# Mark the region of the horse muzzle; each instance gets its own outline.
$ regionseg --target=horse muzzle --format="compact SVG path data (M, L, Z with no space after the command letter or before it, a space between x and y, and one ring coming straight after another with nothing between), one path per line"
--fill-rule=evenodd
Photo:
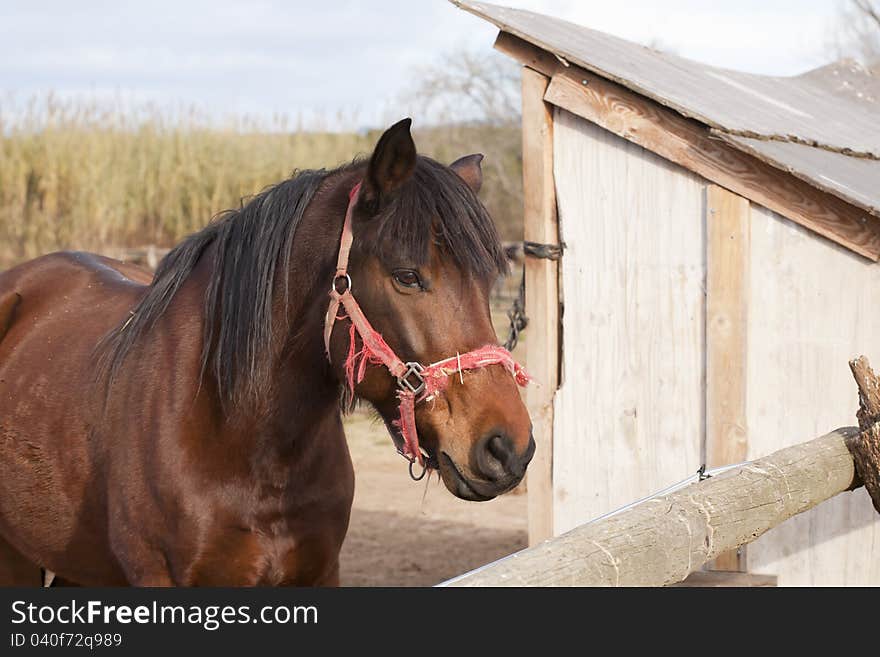
M534 440L531 436L526 450L521 454L517 454L510 439L502 434L494 434L485 437L475 444L471 458L472 468L462 468L445 452L441 452L438 458L439 472L448 490L459 498L471 501L488 501L511 490L520 483L534 454L536 445Z

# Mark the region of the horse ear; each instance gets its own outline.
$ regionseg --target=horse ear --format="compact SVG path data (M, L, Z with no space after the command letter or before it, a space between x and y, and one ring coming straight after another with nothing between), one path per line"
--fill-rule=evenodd
M365 180L365 191L368 199L376 201L398 189L412 176L416 162L416 148L410 133L411 119L406 118L389 127L380 138L370 159Z
M481 166L481 162L484 156L481 154L472 154L460 158L451 164L450 168L454 170L467 184L472 189L475 194L478 193L482 185L483 177Z

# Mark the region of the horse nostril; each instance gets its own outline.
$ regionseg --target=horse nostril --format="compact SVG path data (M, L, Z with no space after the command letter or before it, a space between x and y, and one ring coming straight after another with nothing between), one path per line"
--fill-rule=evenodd
M502 478L506 475L505 462L503 455L499 456L502 450L502 439L500 435L491 435L490 437L482 439L476 446L474 454L478 473L487 479L495 481Z
M509 461L512 454L512 445L509 439L501 435L494 435L488 442L487 446L490 453L499 461L504 464L505 464Z
M506 436L502 434L493 434L488 439L484 439L478 447L476 453L476 459L479 472L486 478L493 481L507 478L512 474L516 474L516 464L515 453L512 441Z
M512 439L504 433L493 433L487 438L482 439L475 448L476 471L485 478L492 481L509 480L513 477L522 479L535 451L535 442L531 436L526 450L521 454L517 454L515 446Z

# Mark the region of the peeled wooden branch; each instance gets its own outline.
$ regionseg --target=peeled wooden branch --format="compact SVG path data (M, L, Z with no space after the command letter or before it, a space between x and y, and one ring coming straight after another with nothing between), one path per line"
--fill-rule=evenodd
M859 431L848 426L806 443L787 448L718 476L690 485L671 494L649 500L616 515L581 526L567 533L450 582L451 586L661 586L681 581L715 556L749 542L786 520L852 487L855 477L854 460L850 453L850 442L858 439Z

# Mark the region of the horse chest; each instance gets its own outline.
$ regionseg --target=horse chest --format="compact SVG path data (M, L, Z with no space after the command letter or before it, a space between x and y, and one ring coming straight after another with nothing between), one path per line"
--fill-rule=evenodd
M176 541L176 546L188 548L177 552L176 578L195 585L325 585L337 583L339 553L347 530L353 495L353 477L335 477L322 482L302 481L303 487L266 491L256 494L254 489L241 496L235 504L224 504L218 499L202 499L199 527L187 540Z
M318 585L335 584L338 571L338 557L347 526L347 516L334 521L321 520L317 514L301 513L294 517L278 521L275 531L246 528L228 528L211 530L201 543L187 571L186 583L192 585Z

